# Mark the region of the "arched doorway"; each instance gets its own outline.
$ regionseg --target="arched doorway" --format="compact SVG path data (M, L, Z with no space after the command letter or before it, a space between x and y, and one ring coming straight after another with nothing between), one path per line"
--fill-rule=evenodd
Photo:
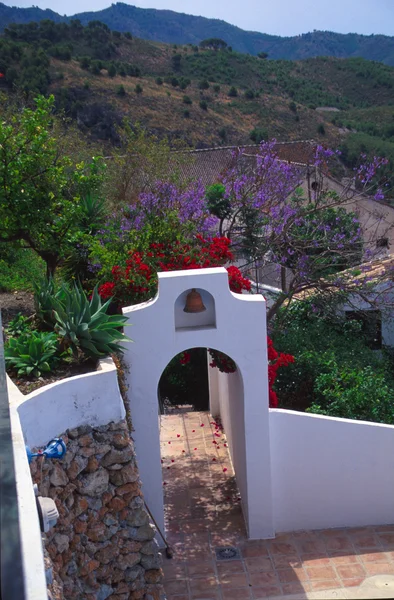
M236 530L245 535L245 525L242 512L241 486L245 495L245 455L243 391L242 381L234 361L227 355L214 349L191 348L175 356L163 371L158 387L160 414L160 433L165 525L168 532L191 531L195 532L199 527L208 528L211 533ZM236 465L240 486L237 485L234 464ZM210 394L214 403L210 412ZM224 420L228 429L228 436L223 425Z
M224 412L220 397L229 397L237 389L237 403L228 403L227 417L229 425L224 428L233 432L233 441L241 450L237 462L233 459L237 480L245 482L241 492L248 535L255 539L274 537L272 508L267 365L266 322L265 300L260 296L240 295L232 293L229 288L227 271L223 268L215 268L175 272L159 273L159 291L155 298L145 303L122 309L131 326L129 335L135 343L127 345L124 357L129 371L127 377L136 448L144 494L159 527L164 528L164 514L160 446L160 429L157 393L158 385L163 372L174 356L190 348L198 347L213 348L231 357L237 365L237 372L209 379L211 412L215 415ZM201 294L206 310L198 314L187 314L184 310L185 300L193 288ZM234 406L239 412L234 417Z
M209 392L208 373L207 348L190 348L174 357L168 364L162 374L159 381L158 388L159 408L161 414L165 414L166 407L189 406L189 410L202 411L209 411Z

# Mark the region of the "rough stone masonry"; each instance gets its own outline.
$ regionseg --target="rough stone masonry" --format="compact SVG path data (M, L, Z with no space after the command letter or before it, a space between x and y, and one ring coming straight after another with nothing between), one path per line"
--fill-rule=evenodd
M156 600L160 597L162 576L158 547L154 538L156 529L151 525L143 501L133 442L130 438L126 421L98 427L82 426L62 433L68 451L62 460L47 460L41 457L31 463L32 476L42 495L52 497L55 501L60 515L57 525L47 533L45 541L47 572L50 595L55 600Z

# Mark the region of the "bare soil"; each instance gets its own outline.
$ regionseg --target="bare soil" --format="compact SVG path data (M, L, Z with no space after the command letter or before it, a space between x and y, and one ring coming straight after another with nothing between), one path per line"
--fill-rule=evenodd
M19 291L18 292L6 293L0 293L0 308L3 327L5 327L19 312L28 317L34 314L34 302L33 295L31 292Z
M66 378L96 371L97 367L97 361L93 360L89 360L81 363L63 363L58 366L55 371L43 374L42 376L38 378L18 377L15 373L9 372L8 374L12 380L22 393L26 395L39 388Z

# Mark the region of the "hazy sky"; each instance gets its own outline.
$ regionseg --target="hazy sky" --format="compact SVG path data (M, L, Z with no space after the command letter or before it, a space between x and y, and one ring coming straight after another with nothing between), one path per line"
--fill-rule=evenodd
M169 9L190 14L222 19L244 29L282 35L294 35L318 29L328 30L345 33L354 32L367 34L378 33L394 36L394 0L223 0L138 0L128 3L144 8ZM49 8L61 14L71 15L78 12L100 10L112 4L110 0L43 0L2 0L6 5L26 7L33 4L43 8Z

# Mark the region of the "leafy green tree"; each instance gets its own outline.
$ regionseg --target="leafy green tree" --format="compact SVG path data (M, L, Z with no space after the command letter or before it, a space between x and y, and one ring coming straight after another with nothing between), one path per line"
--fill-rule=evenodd
M204 49L212 49L216 51L221 50L223 50L227 48L227 44L223 39L217 38L207 38L209 39L202 40L200 43L200 47Z
M228 95L230 97L236 97L238 96L238 92L236 88L237 87L232 86L229 90Z
M46 263L48 277L52 275L76 239L81 208L81 198L90 191L100 188L102 177L100 159L92 159L90 164L76 163L64 150L59 121L53 117L54 96L47 99L41 96L36 99L36 109L23 108L18 114L11 112L4 117L0 123L0 242L18 243L35 251Z

